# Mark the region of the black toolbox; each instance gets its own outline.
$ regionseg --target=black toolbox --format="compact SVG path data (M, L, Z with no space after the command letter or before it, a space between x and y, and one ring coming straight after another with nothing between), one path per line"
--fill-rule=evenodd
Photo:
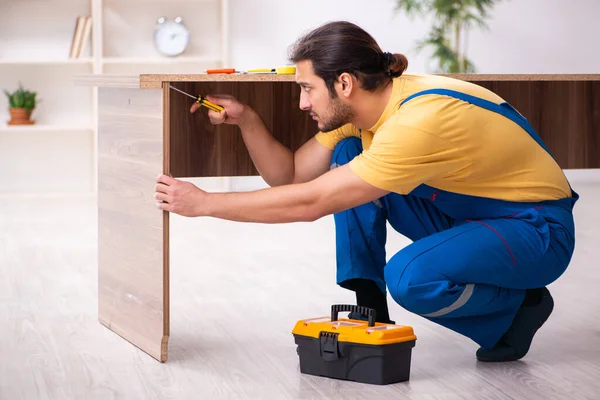
M312 318L298 321L292 332L294 336L300 363L300 371L307 374L379 385L409 381L412 349L415 345L416 337L411 327L391 324L375 323L375 310L368 308L351 305L332 305L331 317ZM365 316L369 320L355 319L338 319L338 313L347 311Z

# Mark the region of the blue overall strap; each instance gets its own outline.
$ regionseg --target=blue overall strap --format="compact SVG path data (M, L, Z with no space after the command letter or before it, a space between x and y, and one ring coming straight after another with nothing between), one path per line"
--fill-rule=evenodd
M552 156L550 152L535 130L526 119L512 107L509 103L505 102L498 104L475 96L452 90L438 88L421 91L413 94L401 102L400 106L417 97L424 95L439 95L452 97L500 114L508 118L520 126L547 152Z

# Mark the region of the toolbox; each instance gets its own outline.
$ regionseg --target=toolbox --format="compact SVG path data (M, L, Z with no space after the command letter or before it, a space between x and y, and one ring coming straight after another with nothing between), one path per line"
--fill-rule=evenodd
M292 331L297 347L301 373L365 383L382 385L409 380L412 348L415 347L416 337L411 327L401 325L376 323L375 309L357 306L340 304L331 306L331 317L312 318L298 321ZM368 320L338 318L338 314L346 311L366 317Z

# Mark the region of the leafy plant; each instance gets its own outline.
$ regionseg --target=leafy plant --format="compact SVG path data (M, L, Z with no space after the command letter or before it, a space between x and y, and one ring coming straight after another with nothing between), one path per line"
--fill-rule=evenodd
M27 110L31 110L35 109L37 101L36 98L37 93L24 89L21 83L19 83L19 87L15 92L11 93L4 89L4 91L8 98L9 102L11 108L23 108Z
M475 72L475 65L466 56L466 46L469 30L475 25L483 29L489 29L485 21L494 5L501 0L396 0L396 11L404 11L409 18L413 18L418 15L424 16L433 14L434 21L431 31L425 39L417 42L416 50L420 52L427 47L432 48L433 58L437 60L439 71L445 73L470 73Z

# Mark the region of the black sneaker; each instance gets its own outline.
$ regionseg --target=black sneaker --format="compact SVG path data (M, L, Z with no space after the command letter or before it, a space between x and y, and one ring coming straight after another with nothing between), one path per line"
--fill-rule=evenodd
M545 322L553 311L554 302L552 297L547 288L542 288L538 289L528 289L525 299L519 309L509 329L492 349L479 348L475 355L479 361L490 362L497 362L514 361L520 359L526 355L529 350L534 336L537 331Z

